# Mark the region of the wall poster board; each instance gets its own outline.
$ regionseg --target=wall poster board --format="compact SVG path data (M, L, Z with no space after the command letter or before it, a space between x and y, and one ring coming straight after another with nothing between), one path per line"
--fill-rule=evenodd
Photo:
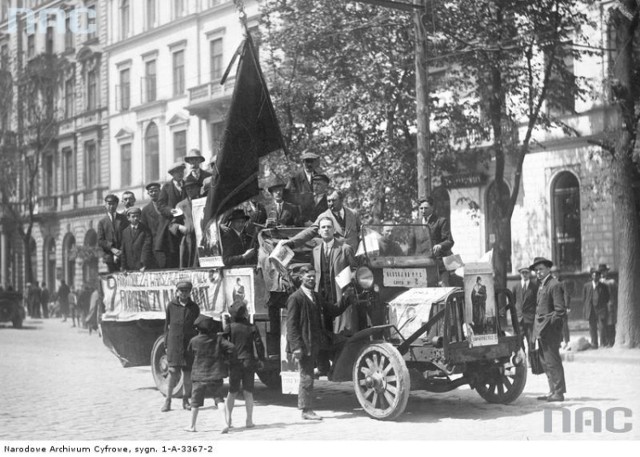
M495 294L493 274L493 270L490 263L466 263L464 269L465 311L465 322L470 323L468 330L470 330L469 341L471 346L478 346L496 344L498 343Z

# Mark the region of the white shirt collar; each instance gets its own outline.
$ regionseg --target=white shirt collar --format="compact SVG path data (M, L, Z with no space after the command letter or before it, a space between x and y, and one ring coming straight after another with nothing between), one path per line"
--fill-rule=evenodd
M301 285L301 289L310 300L311 301L315 303L313 295L313 291L310 289L309 289L303 285Z

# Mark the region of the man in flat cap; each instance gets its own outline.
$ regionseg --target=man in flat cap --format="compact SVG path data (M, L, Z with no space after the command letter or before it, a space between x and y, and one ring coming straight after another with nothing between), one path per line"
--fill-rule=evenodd
M151 232L152 236L152 265L148 268L165 268L166 260L164 251L165 241L160 230L159 230L163 221L163 217L160 213L158 207L158 201L160 193L161 184L157 182L152 182L144 186L151 201L142 208L141 221Z
M534 324L537 301L538 285L531 277L531 271L528 266L521 266L518 270L520 277L520 281L511 289L514 296L517 318L520 328L526 339L529 348L531 348L533 342L531 338Z
M126 210L129 224L123 231L122 236L122 244L121 267L121 271L143 271L153 265L152 247L152 235L149 229L141 222L142 210L138 207L131 207Z
M103 259L107 267L109 272L115 272L119 270L120 264L122 233L123 229L128 225L128 221L125 216L116 212L120 198L113 194L108 194L105 198L105 206L108 214L98 222L98 244L103 251Z
M180 239L169 232L169 226L174 220L176 212L174 211L178 203L186 198L186 192L183 186L183 181L186 165L182 162L176 162L169 168L168 173L172 176L171 180L167 182L162 186L158 200L157 207L162 217L160 225L158 229L159 233L159 238L163 238L164 244L162 247L166 258L165 263L165 268L177 268L179 265L179 249Z
M176 208L182 213L181 217L176 219L171 225L170 231L175 234L180 238L179 259L180 268L198 267L199 265L196 235L192 209L192 200L199 197L201 185L193 175L189 174L184 182L184 187L187 197L179 203Z
M284 201L285 184L276 177L275 177L267 183L267 189L273 198L272 202L266 206L267 216L267 224L269 227L284 226L296 226L299 219L299 214L298 207L288 202Z
M609 299L609 292L607 286L600 281L600 271L595 268L590 268L591 281L584 284L583 289L584 318L589 321L589 325L591 344L592 348L598 349L599 345L605 345L608 341L606 335L606 327L608 310L607 306ZM600 335L600 344L598 339L598 332Z
M181 281L176 285L177 290L176 295L168 304L166 310L165 329L164 333L169 375L167 395L161 411L166 412L171 409L171 400L174 389L180 378L180 372L182 372L183 380L183 408L189 410L190 406L189 400L192 392L191 371L193 361L188 357L187 350L190 340L197 334L194 325L195 321L200 314L199 306L190 298L193 283L186 281Z
M599 264L598 269L601 274L601 282L607 286L609 299L607 305L606 339L606 342L602 345L612 347L615 342L615 329L617 322L617 312L618 306L617 302L618 294L618 287L616 279L611 276L609 268L606 264Z
M542 257L536 257L529 269L536 272L538 278L539 288L537 297L536 316L532 337L534 341L538 338L542 355L542 362L548 381L550 392L546 395L538 397L538 401L559 402L564 401L564 395L566 391L566 386L562 361L559 350L562 339L562 332L563 320L566 316L566 307L563 288L557 280L550 274L550 270L553 265L552 261Z
M228 227L220 226L223 262L225 266L250 265L256 263L256 249L251 247L251 239L246 233L244 229L249 218L242 209L234 209L228 217Z
M205 162L205 158L201 155L200 150L194 148L189 151L188 154L184 157L184 161L189 165L190 169L187 176L191 176L197 181L199 185L200 195L204 195L201 191L205 179L210 177L213 175L207 171L200 168L202 163Z
M317 173L317 169L319 164L319 156L313 152L307 151L302 154L303 167L291 176L286 187L287 194L285 196L291 203L298 206L303 220L313 220L312 216L314 204L314 192L313 176Z

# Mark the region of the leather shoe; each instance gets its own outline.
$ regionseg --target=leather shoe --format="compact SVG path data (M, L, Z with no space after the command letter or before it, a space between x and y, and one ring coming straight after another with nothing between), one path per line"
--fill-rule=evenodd
M323 419L312 410L302 411L302 419L306 420L310 420L319 421Z
M547 401L553 394L554 393L550 392L547 394L542 396L538 396L537 399L538 400L543 401Z
M550 396L547 399L548 402L560 402L564 401L564 397L563 394L554 394Z

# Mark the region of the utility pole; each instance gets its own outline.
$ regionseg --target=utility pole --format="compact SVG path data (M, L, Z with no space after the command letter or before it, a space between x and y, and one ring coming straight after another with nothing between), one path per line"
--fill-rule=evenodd
M426 12L427 0L410 0L406 1L392 0L355 0L359 2L405 11L409 11L413 13L415 40L416 103L417 129L417 166L418 198L428 196L431 191L431 170L429 93L427 62L426 30L422 19Z

